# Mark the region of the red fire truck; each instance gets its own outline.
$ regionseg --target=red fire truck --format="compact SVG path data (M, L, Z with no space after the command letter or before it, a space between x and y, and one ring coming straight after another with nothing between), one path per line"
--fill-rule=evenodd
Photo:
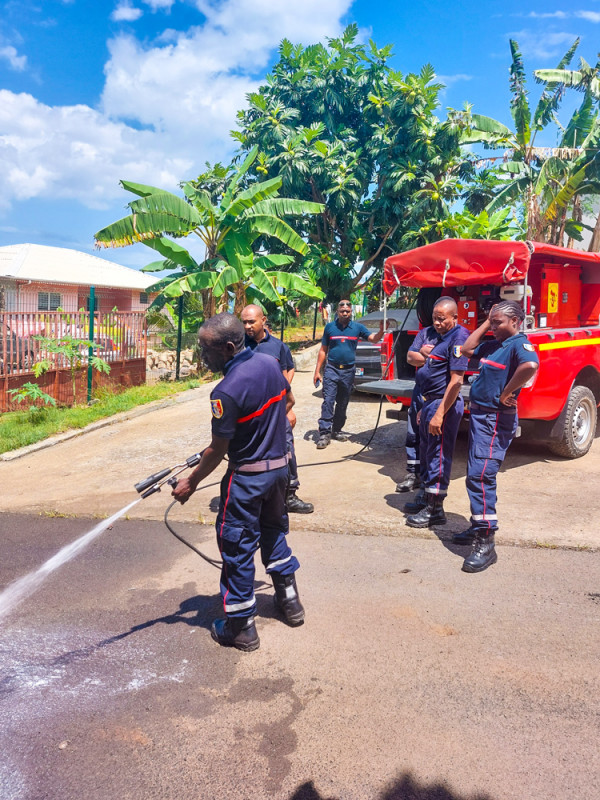
M433 305L441 295L453 296L458 306L460 323L472 332L483 322L492 305L502 299L512 299L522 303L526 314L524 330L539 356L540 368L531 385L521 391L518 406L519 417L536 438L546 441L555 453L570 458L582 457L591 447L596 431L597 407L600 402L600 254L584 252L533 242L526 242L453 239L441 241L387 258L385 265L383 287L388 296L401 287L418 287L417 312L421 327L430 325ZM409 407L414 383L414 368L406 363L407 350L417 331L399 328L386 332L381 344L382 380L361 384L359 390L384 395L393 403L401 404L404 411ZM476 372L476 368L466 372L463 393L468 411L469 381Z

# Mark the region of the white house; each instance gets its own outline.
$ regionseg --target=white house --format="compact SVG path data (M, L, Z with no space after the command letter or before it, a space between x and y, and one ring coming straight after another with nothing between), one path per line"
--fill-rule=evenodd
M122 312L146 310L155 295L148 295L147 288L156 281L156 277L108 261L96 256L70 249L32 244L20 244L0 247L0 310L26 312L63 310L68 311L89 310L90 287L95 287L96 311L109 312L115 308Z

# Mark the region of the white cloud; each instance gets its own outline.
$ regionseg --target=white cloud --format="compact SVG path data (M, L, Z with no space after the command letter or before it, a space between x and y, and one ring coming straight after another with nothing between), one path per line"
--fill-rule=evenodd
M25 55L19 56L17 50L11 44L6 46L0 47L0 59L3 59L7 61L12 69L16 71L22 71L26 68L27 58Z
M462 81L469 81L473 79L472 75L461 73L450 75L437 75L435 80L442 83L447 87L451 87L456 83Z
M163 11L169 12L175 1L176 0L142 0L146 5L150 6L153 12L160 10L165 10Z
M191 167L191 159L178 155L168 155L155 135L146 131L137 131L120 122L112 122L98 112L84 105L53 108L43 104L30 95L0 90L0 164L2 179L0 198L22 201L35 197L76 199L91 208L101 208L123 194L118 181L126 177L175 189L179 180Z
M566 12L562 11L548 12L544 12L540 13L531 11L527 16L530 18L545 19L553 18L564 19L570 15Z
M105 84L100 107L96 110L84 105L50 107L30 95L0 90L0 203L7 209L11 203L36 198L74 199L91 208L104 208L116 200L127 201L117 181L124 178L176 190L178 181L202 172L205 161L226 160L235 146L228 134L235 125L236 112L245 105L245 94L258 86L282 37L307 44L341 33L341 20L353 0L305 0L301 6L291 7L277 0L216 0L202 5L203 24L184 31L169 30L169 35L149 45L132 36L121 35L109 42L110 59L105 66ZM167 7L167 0L144 0L149 5Z
M137 20L142 16L143 12L141 9L133 7L127 0L125 0L115 8L110 17L114 21L132 22Z
M593 23L600 23L600 12L584 11L576 11L575 16L586 20Z
M558 55L562 56L573 43L576 37L573 33L565 32L552 32L544 31L537 33L533 33L530 31L523 30L510 34L510 39L515 39L518 43L522 52L526 58L536 58L543 59L556 57ZM543 65L535 65L535 68L541 67Z

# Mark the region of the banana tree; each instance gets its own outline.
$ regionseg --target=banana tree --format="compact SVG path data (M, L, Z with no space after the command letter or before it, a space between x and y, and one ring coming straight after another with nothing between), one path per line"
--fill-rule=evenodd
M171 271L171 275L158 281L148 290L160 292L153 307L163 305L165 300L190 292L202 292L205 318L214 314L219 300L222 307L228 307L230 295L234 301L234 314L245 305L247 289L252 286L265 298L279 304L283 303L283 290L290 288L319 300L323 295L318 287L300 275L272 267L289 267L296 261L295 257L279 253L270 254L265 248L270 242L303 255L309 249L306 242L283 218L322 213L322 204L278 197L281 177L252 183L245 189L239 188L242 180L257 157L258 148L254 147L240 166L224 179L222 191L216 199L193 181L182 184L184 198L151 186L121 181L121 186L140 198L129 203L130 215L97 232L95 238L98 246L117 247L141 242L165 257L146 266L143 271ZM195 260L189 251L172 239L197 235L205 246L205 258L201 261Z
M549 80L533 112L530 107L523 61L517 42L510 39L512 61L510 69L511 113L514 123L514 130L492 118L477 114L470 115L467 133L462 136L462 144L481 143L487 148L505 150L501 162L495 169L502 182L494 197L485 207L490 215L504 207L524 203L526 214L528 239L539 237L544 211L541 205L540 193L546 185L542 169L549 157L548 148L536 147L536 137L551 122L556 122L556 114L564 93L564 87L558 80ZM563 71L570 63L579 44L577 38L557 66L557 71ZM580 148L564 146L560 157L574 163L581 155ZM549 175L552 167L547 170Z

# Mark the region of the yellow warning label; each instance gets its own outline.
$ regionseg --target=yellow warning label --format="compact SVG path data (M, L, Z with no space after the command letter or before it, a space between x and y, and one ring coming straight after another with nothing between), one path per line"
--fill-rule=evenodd
M547 309L547 313L554 313L558 312L558 307L559 283L548 283Z

